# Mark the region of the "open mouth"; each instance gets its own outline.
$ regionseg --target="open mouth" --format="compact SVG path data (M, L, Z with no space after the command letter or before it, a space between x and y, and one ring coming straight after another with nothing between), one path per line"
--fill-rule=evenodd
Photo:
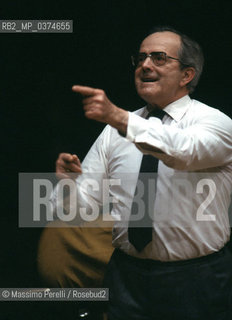
M148 78L142 78L142 82L153 82L158 81L156 79Z

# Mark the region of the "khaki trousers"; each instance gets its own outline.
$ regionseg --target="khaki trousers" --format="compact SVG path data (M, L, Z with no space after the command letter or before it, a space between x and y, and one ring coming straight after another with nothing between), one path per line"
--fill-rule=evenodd
M103 223L100 218L94 224L95 227L91 227L92 223L87 223L80 227L71 227L66 223L59 221L53 222L46 227L42 233L38 248L38 270L45 286L54 287L101 287L106 267L114 249L112 246L112 222Z

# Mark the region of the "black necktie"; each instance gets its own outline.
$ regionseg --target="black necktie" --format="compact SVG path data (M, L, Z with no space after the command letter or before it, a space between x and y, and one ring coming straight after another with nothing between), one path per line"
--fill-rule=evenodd
M157 172L158 168L158 164L159 160L153 156L144 154L142 160L138 180L142 181L144 186L144 194L142 198L144 202L145 206L145 210L143 218L138 221L133 221L133 215L137 214L138 209L135 201L133 201L131 211L131 219L129 222L128 233L128 237L131 244L133 244L137 251L142 251L145 246L152 240L152 220L148 212L148 201L147 199L149 194L148 189L148 181L149 175L146 173L153 173ZM152 117L152 116L161 119L164 117L165 113L162 109L154 110L148 114L147 118ZM138 189L138 181L137 183L136 190ZM155 193L154 196L155 199Z

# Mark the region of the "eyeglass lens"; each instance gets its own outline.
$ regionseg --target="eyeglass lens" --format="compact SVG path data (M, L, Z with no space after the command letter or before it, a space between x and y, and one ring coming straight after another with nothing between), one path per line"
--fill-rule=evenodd
M149 55L145 53L140 53L136 56L134 57L133 62L134 60L134 65L137 66L141 65L145 60L148 57L150 57L154 64L158 66L164 65L166 61L166 54L163 52L153 52L149 54Z

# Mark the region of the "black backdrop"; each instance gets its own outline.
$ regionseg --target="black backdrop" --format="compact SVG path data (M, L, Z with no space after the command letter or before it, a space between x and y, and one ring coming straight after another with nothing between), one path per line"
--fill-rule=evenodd
M1 287L35 287L41 285L36 270L36 251L41 229L18 229L18 172L54 172L54 164L59 152L75 152L82 159L104 125L85 119L79 97L70 91L73 84L81 84L104 89L114 103L128 110L133 110L142 105L142 101L136 96L133 80L133 71L130 65L130 56L145 33L154 25L168 24L196 39L203 48L206 61L203 76L193 97L219 109L231 116L231 54L232 50L231 31L230 1L174 1L170 0L156 1L73 1L24 1L0 2L0 19L73 19L75 31L71 34L0 34L0 91L1 131L2 207L0 216L1 226L0 275ZM5 315L0 315L0 319L17 319L10 307ZM39 312L41 305L37 306L37 317Z

